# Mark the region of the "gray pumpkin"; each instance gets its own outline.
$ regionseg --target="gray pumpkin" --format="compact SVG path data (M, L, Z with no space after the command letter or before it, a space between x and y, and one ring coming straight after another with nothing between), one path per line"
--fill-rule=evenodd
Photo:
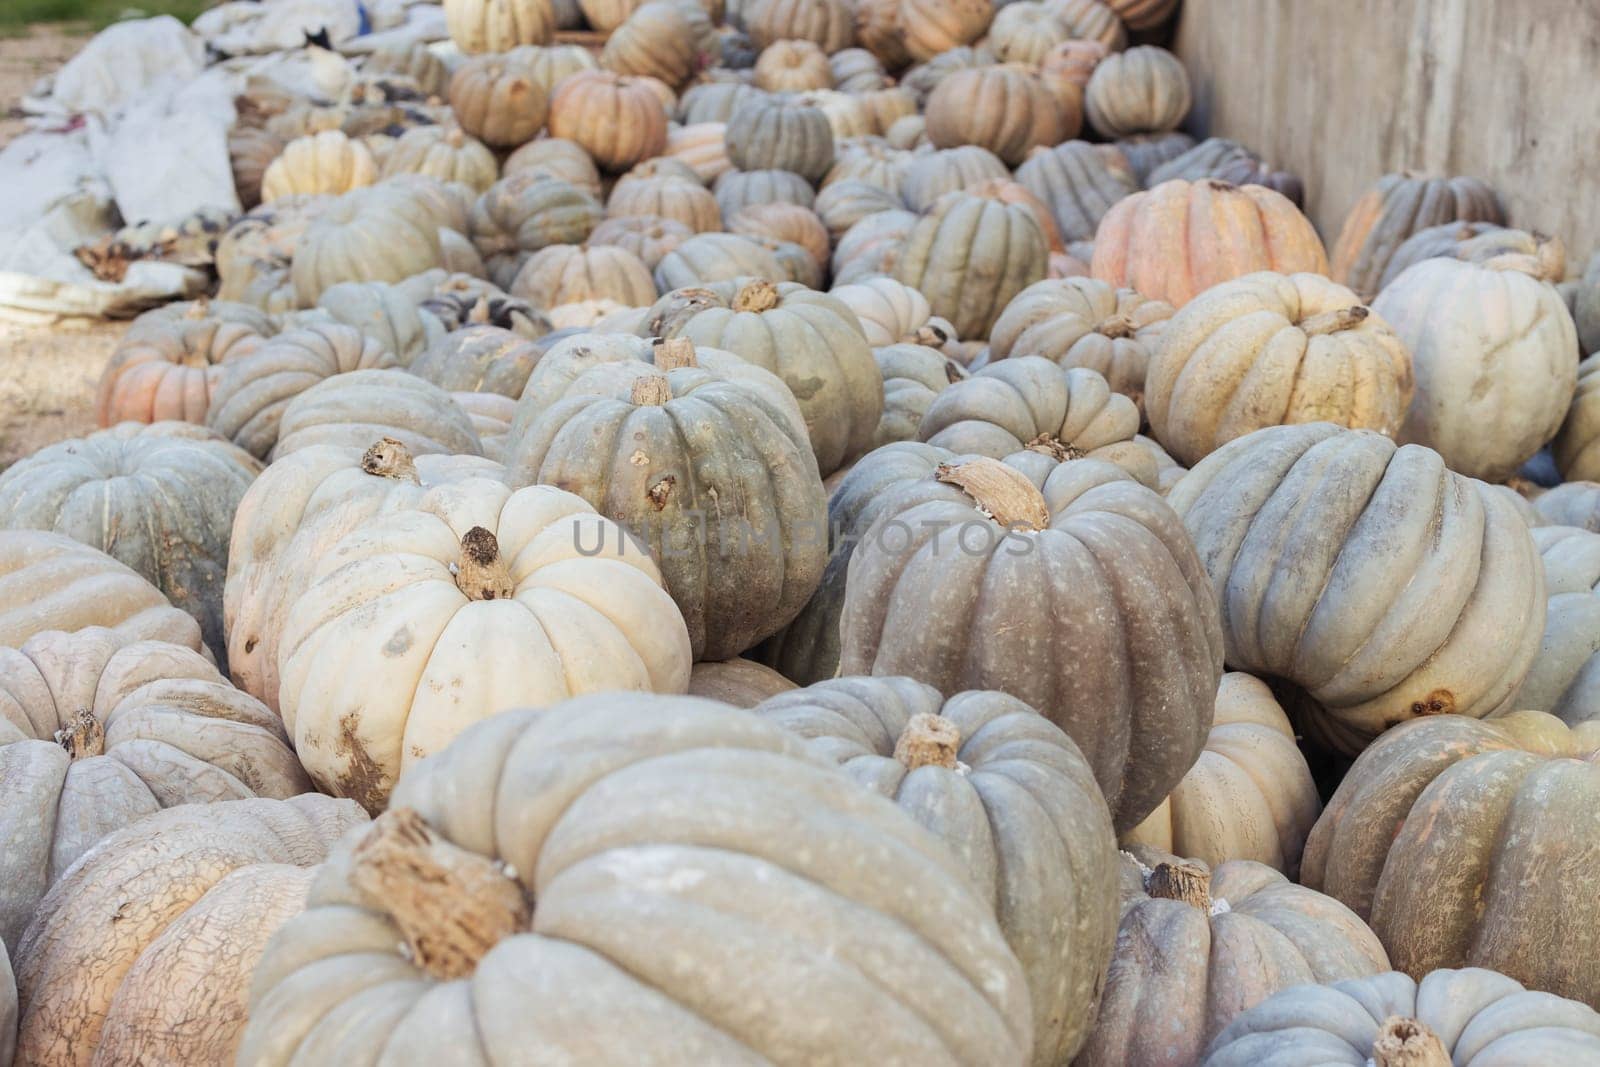
M713 192L724 221L731 221L744 207L777 202L790 203L809 208L815 203L815 192L812 186L804 177L790 171L775 169L729 170L719 176L713 186Z
M965 368L936 349L914 343L896 343L875 349L874 354L883 382L884 410L872 443L874 449L893 442L915 440L923 417L938 395L951 385L966 380L969 376Z
M1514 702L1516 708L1550 712L1572 725L1600 717L1600 534L1568 526L1547 526L1531 531L1541 554L1548 596L1546 619L1540 651Z
M834 137L827 115L819 108L780 97L767 96L751 98L742 103L728 120L725 135L729 157L735 167L743 171L778 170L793 172L814 183L826 174L834 163Z
M402 287L380 282L347 282L334 285L324 290L317 304L318 311L337 322L360 330L398 358L401 365L409 365L417 355L446 332L444 324L430 311L424 308Z
M599 201L579 187L538 172L530 172L501 179L481 196L471 209L470 236L490 272L490 276L499 287L507 290L527 256L549 245L582 243L605 215Z
M1010 179L1010 171L999 157L981 146L967 145L932 152L915 157L906 167L900 191L908 207L919 213L928 212L948 193L973 187L994 179Z
M270 456L275 461L299 449L317 445L338 445L363 449L385 436L399 440L413 455L438 454L482 456L482 445L467 414L441 388L403 370L356 370L328 378L295 397L284 409L279 426L279 438Z
M710 284L747 276L782 277L785 273L775 255L766 247L750 238L728 233L716 232L695 235L680 243L659 261L652 275L658 290L665 293L685 287Z
M521 396L529 376L551 344L558 340L550 335L536 340L530 340L509 330L487 325L474 325L452 332L431 346L410 367L411 373L449 392L489 392L516 399Z
M1137 175L1121 153L1113 146L1091 144L1075 140L1035 153L1017 168L1015 179L1048 206L1064 241L1092 240L1101 218L1117 201L1140 190L1141 186Z
M1480 179L1469 177L1433 177L1411 172L1400 172L1381 177L1352 207L1331 250L1331 277L1369 300L1377 294L1391 258L1408 238L1421 230L1446 223L1484 221L1503 225L1506 220L1494 190Z
M1069 1062L1087 1036L1115 939L1118 861L1109 812L1088 764L1073 741L1027 704L1003 693L968 691L946 700L937 690L908 678L841 678L774 696L754 708L755 714L806 739L811 750L871 791L886 796L949 845L995 910L1003 933L1027 975L1034 1008L1035 1040L1032 1062L1042 1066Z

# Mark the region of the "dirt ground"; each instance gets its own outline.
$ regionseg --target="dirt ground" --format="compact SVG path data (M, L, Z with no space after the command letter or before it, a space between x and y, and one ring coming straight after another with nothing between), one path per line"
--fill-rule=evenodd
M127 324L99 322L72 322L48 326L24 326L0 320L0 470L49 443L84 434L94 428L93 402L96 382ZM40 77L59 66L82 46L86 38L54 27L35 27L29 36L0 37L0 147L24 128L16 111L18 103Z

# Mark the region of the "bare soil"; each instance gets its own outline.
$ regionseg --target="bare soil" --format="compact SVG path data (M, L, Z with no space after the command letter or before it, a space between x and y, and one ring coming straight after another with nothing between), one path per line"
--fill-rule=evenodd
M72 321L46 326L21 325L0 320L0 470L50 443L91 432L95 424L93 404L97 380L127 325L121 322ZM88 37L59 27L37 25L24 35L0 38L0 148L24 128L16 107L40 77L55 69L80 48Z

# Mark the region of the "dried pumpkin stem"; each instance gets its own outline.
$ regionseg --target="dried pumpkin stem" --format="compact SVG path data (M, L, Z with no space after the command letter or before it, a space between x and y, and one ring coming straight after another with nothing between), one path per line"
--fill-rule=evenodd
M913 716L897 741L893 754L893 758L911 770L926 766L939 766L954 770L958 764L957 755L961 739L959 729L949 720L933 714L920 713Z
M1204 866L1186 861L1158 864L1147 879L1146 891L1152 898L1178 900L1204 910L1209 910L1212 902L1210 891L1211 873Z
M1040 434L1031 440L1024 446L1026 450L1048 455L1060 462L1064 462L1083 458L1087 453L1073 445L1050 434Z
M983 458L960 464L941 464L934 474L938 481L957 486L989 517L999 524L1012 529L1043 530L1049 525L1050 513L1043 496L1027 477L1020 472L996 460Z
M779 301L778 287L768 280L756 280L745 285L736 293L731 308L737 312L764 312L776 307Z
M913 338L914 343L927 347L939 349L949 342L950 336L944 329L930 322L926 323L917 330Z
M473 527L463 536L455 580L458 588L472 600L493 600L510 598L514 591L514 585L505 562L500 558L498 542L493 533L482 527Z
M655 368L664 372L682 368L699 367L693 342L686 338L678 337L659 341L653 346L653 357Z
M479 296L472 306L465 319L466 323L477 324L485 324L492 321L492 305L486 296Z
M1381 1027L1373 1048L1372 1061L1376 1067L1450 1067L1452 1060L1439 1037L1423 1023L1416 1019L1402 1016L1390 1016Z
M348 882L363 905L386 914L399 929L409 949L412 962L434 978L447 981L470 976L480 959L501 940L528 929L532 914L521 886L499 863L438 838L414 808L393 808L378 816L352 849Z
M631 387L630 402L636 406L663 406L673 398L669 380L661 374L647 374L634 380Z
M361 469L369 475L419 483L419 476L412 456L404 444L395 438L385 436L371 445L362 456Z
M1552 282L1560 281L1565 272L1565 245L1557 238L1552 237L1540 241L1534 253L1506 253L1489 259L1482 264L1485 269L1504 271L1515 271L1527 274L1541 281Z
M56 742L64 748L74 760L100 756L105 753L105 734L103 726L87 708L76 713L54 736Z
M1364 306L1358 305L1325 312L1309 317L1300 322L1299 327L1304 334L1311 336L1324 335L1351 329L1361 324L1371 315L1370 309Z
M1110 339L1117 339L1131 337L1136 333L1137 327L1130 315L1123 314L1116 314L1102 321L1096 328L1096 332Z

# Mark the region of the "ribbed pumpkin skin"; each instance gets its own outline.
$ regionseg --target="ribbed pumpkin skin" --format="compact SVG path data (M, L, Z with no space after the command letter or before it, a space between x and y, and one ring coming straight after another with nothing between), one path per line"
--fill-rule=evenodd
M1474 263L1483 263L1501 254L1512 253L1534 255L1538 253L1541 240L1537 235L1489 222L1451 222L1419 230L1404 241L1389 259L1379 286L1380 292L1410 267L1425 260L1435 258L1451 258Z
M440 980L407 962L389 902L353 890L358 859L342 849L313 884L306 913L288 923L262 961L240 1060L268 1067L315 1054L337 1032L343 1046L377 1058L386 1046L426 1060L452 1055L484 1063L532 1050L557 1059L594 1062L965 1063L1018 1067L1028 1055L1032 1034L1024 977L987 907L947 849L892 804L814 762L799 739L743 711L693 698L600 695L568 703L545 714L513 710L462 734L448 755L409 774L394 798L426 840L505 863L503 889L538 901L529 929L484 947L465 978ZM306 978L331 970L373 983L396 979L391 1011L361 1012L363 993L306 986ZM550 1013L504 1012L468 991L504 989L517 1001L560 1005ZM460 1011L438 1012L442 1001L458 1002ZM620 1010L629 1025L607 1025Z
M1072 30L1067 21L1048 5L1036 0L1019 0L997 10L987 35L988 47L999 62L1021 64L1037 68L1050 50L1072 39Z
M532 140L544 125L550 109L549 91L541 85L527 53L516 52L505 55L487 55L470 58L457 69L451 78L448 97L451 108L463 130L493 148L512 148Z
M1284 195L1299 207L1304 205L1304 187L1299 178L1287 172L1274 170L1252 151L1237 142L1214 136L1155 168L1150 174L1147 184L1154 185L1177 178L1193 181L1214 178L1238 185L1253 184L1264 185Z
M587 247L563 244L547 246L529 257L512 282L510 293L544 306L554 306L590 300L612 300L629 307L646 307L654 301L657 294L650 270L632 253L617 247Z
M244 1026L252 972L262 950L282 922L302 909L313 866L325 861L335 841L366 818L354 804L311 794L282 800L260 798L183 806L153 815L113 835L66 873L42 902L36 919L14 950L22 1007L17 1062L35 1064L232 1062Z
M1333 248L1331 277L1369 299L1377 294L1390 257L1410 236L1426 228L1453 221L1505 223L1504 215L1494 190L1481 180L1469 177L1432 178L1411 171L1385 175L1354 204L1346 218Z
M1003 933L1026 973L1034 1008L1035 1036L1033 1064L1067 1063L1086 1035L1114 941L1117 895L1117 858L1110 817L1089 766L1073 741L1027 704L1003 693L968 691L946 701L937 690L908 678L841 678L775 696L753 709L756 715L804 738L813 752L868 789L890 799L946 843L969 870L972 881L994 905ZM917 738L915 716L931 716L956 733L955 766L917 763L900 740Z
M1417 389L1399 439L1438 449L1454 471L1491 481L1503 481L1556 435L1569 415L1580 372L1572 357L1577 348L1576 328L1557 290L1545 281L1545 266L1532 256L1511 254L1480 265L1451 259L1428 259L1411 267L1374 300L1373 308L1389 321L1413 355ZM1558 466L1569 451L1557 445Z
M1600 358L1593 354L1578 365L1575 391L1558 433L1552 443L1554 457L1563 477L1572 480L1593 481L1600 477Z
M414 79L421 91L429 95L443 96L447 93L450 72L443 60L429 49L426 43L416 42L408 44L395 44L380 48L369 55L362 67L362 73L367 75L383 73L400 75Z
M988 149L975 145L965 145L910 157L905 166L901 192L908 207L915 211L926 212L934 208L942 197L951 192L969 189L991 180L1009 178L1009 171L1003 161Z
M499 166L492 152L481 142L466 135L463 130L438 127L415 127L400 135L384 162L380 172L385 178L404 173L421 173L445 182L457 181L467 185L477 193L482 193L499 178Z
M840 50L827 58L831 86L853 94L863 94L889 88L890 81L880 60L867 49L858 47Z
M1593 1003L1600 999L1600 964L1590 952L1548 952L1553 943L1586 944L1595 936L1584 893L1585 871L1552 858L1581 854L1597 846L1593 817L1600 779L1594 763L1600 746L1600 726L1590 722L1571 729L1551 715L1521 711L1482 722L1448 714L1406 724L1382 736L1350 768L1307 841L1301 878L1366 916L1398 969L1415 976L1448 966L1488 966L1535 988Z
M1280 991L1313 982L1361 978L1387 971L1390 965L1381 944L1358 916L1337 901L1290 882L1272 868L1243 859L1208 869L1201 863L1192 866L1209 875L1209 899L1197 903L1161 896L1152 875L1164 866L1193 863L1137 845L1122 854L1122 911L1116 949L1095 1028L1077 1063L1102 1067L1188 1067L1199 1062L1209 1042L1241 1013Z
M962 366L935 349L918 344L898 343L873 349L882 379L885 402L883 414L872 442L873 448L900 441L915 440L924 416L939 394L951 385L966 380L969 374Z
M1188 75L1180 60L1165 49L1152 46L1140 46L1109 56L1097 65L1085 91L1085 112L1091 126L1104 137L1111 139L1140 134L1163 133L1176 129L1188 113L1192 102Z
M1286 197L1262 186L1236 186L1216 180L1193 182L1173 180L1121 200L1104 215L1096 232L1091 268L1093 277L1181 307L1205 289L1232 279L1265 270L1286 274L1328 274L1327 255L1311 223Z
M947 692L983 687L1007 692L1033 705L1074 738L1094 767L1119 831L1137 825L1171 792L1202 750L1222 665L1222 643L1213 596L1181 522L1160 498L1111 464L1090 459L1058 464L1034 452L1007 460L1041 490L1049 528L1011 536L966 491L928 476L878 516L851 556L840 624L841 674L907 674Z
M653 306L643 326L654 336L687 338L695 344L725 350L782 378L799 403L819 469L824 477L869 447L884 407L881 380L861 326L849 308L832 297L793 283L769 283L746 278L670 292Z
M1118 464L1144 485L1155 485L1155 465L1134 441L1141 424L1136 406L1126 397L1113 392L1103 377L1084 368L1065 369L1042 357L1024 356L997 362L943 391L931 404L918 429L919 440L960 453L983 455L996 460L1027 449L1063 458L1094 458Z
M579 4L585 19L591 28L602 33L609 33L624 23L629 15L646 1L644 0L579 0Z
M1224 673L1218 688L1214 719L1204 750L1178 786L1144 822L1121 836L1123 847L1141 845L1195 859L1214 867L1231 860L1250 860L1296 878L1307 836L1321 811L1321 801L1307 761L1298 748L1290 721L1265 683L1243 672Z
M895 257L892 274L898 280L923 292L936 314L949 320L962 338L986 337L1005 305L1025 287L1044 278L1049 254L1043 232L1027 207L961 193L951 193L916 223Z
M1384 729L1414 717L1448 711L1479 718L1506 708L1537 652L1544 621L1544 582L1528 527L1510 501L1485 484L1448 471L1437 453L1418 445L1399 446L1377 433L1314 424L1266 429L1229 443L1207 457L1167 493L1167 500L1183 517L1220 601L1230 667L1295 682L1314 700L1297 723L1306 733L1346 753L1356 754Z
M761 205L751 205L742 209L729 220L728 227L730 232L757 238L764 238L802 247L820 269L826 270L831 254L831 242L826 227L812 210L794 204L774 203Z
M550 103L549 131L552 136L569 139L581 145L603 170L620 171L661 153L666 143L666 116L660 100L644 81L604 71L588 71L570 76L559 85Z
M1142 413L1147 366L1174 312L1171 306L1159 300L1148 300L1130 288L1118 289L1094 279L1081 277L1038 281L1017 295L998 318L989 337L992 361L1015 356L1040 356L1054 361L1064 368L1082 367L1100 374L1114 391L1131 399Z
M294 397L331 376L356 370L398 367L400 361L376 341L352 327L339 324L317 324L280 333L252 353L226 365L207 416L207 426L260 460L266 457L277 442L279 425L285 408Z
M289 275L295 299L302 307L314 306L326 290L337 284L355 281L397 282L444 264L439 206L429 204L399 184L403 178L395 178L376 186L347 193L330 205L308 226L295 249ZM435 184L420 175L405 176L430 185Z
M1053 146L1077 133L1075 126L1069 130L1059 103L1031 70L1012 66L996 66L956 72L939 83L926 104L927 133L932 143L941 149L973 143L992 151L1009 166L1017 166L1038 146Z
M826 174L834 162L834 137L826 115L815 107L794 104L782 99L757 99L742 103L728 120L725 133L730 161L741 170L783 170L798 174L810 182L816 182Z
M254 458L208 430L185 423L127 424L44 448L0 473L0 527L11 530L34 529L63 534L109 553L155 584L174 604L190 613L199 623L207 644L226 667L221 598L232 522L238 502L262 467Z
M601 68L625 75L652 77L671 87L681 87L711 58L700 50L706 35L715 35L698 3L657 0L638 7L607 39L599 58Z
M1074 38L1094 41L1101 44L1111 52L1120 52L1127 46L1127 33L1123 22L1114 8L1101 0L1046 0L1047 4L1056 15L1066 21L1071 28Z
M921 217L909 211L890 209L871 213L854 224L836 241L832 262L833 283L836 287L862 283L891 272L900 249Z
M732 165L726 154L725 137L725 124L721 122L703 122L669 129L665 156L684 162L694 170L702 182L710 183L731 169Z
M532 341L508 330L493 326L473 325L451 333L424 353L410 368L412 373L450 392L489 392L515 399L520 396L528 378L548 347L540 341Z
M548 44L554 36L556 17L550 0L445 0L443 7L450 39L464 52L470 55L482 53L503 53L519 46Z
M327 130L289 142L263 175L261 193L263 201L268 202L290 195L327 193L337 194L374 183L377 179L377 166L369 150L359 141L354 141L338 130Z
M680 243L661 259L653 273L657 290L669 294L678 289L726 282L735 279L749 277L781 278L784 274L782 265L770 250L750 238L722 232L696 234Z
M1176 11L1178 6L1178 0L1107 0L1108 4L1130 31L1137 32L1156 29L1168 22Z
M481 446L467 416L443 390L410 373L395 369L356 370L328 378L299 394L285 407L279 422L279 438L269 457L273 463L300 449L319 444L364 448L383 436L400 440L412 454L482 455Z
M984 34L993 18L994 8L983 0L900 0L897 21L904 47L911 58L918 61L926 61L954 48L972 43Z
M1279 275L1264 271L1213 287L1185 306L1165 325L1149 365L1143 400L1153 433L1179 461L1191 466L1226 443L1266 426L1321 422L1397 436L1414 392L1411 352L1384 320L1363 305L1353 291L1314 274Z
M1518 708L1550 712L1573 726L1600 716L1600 594L1600 534L1569 526L1544 526L1531 531L1541 554L1548 596L1546 623L1540 651L1513 704Z
M1266 1062L1283 1067L1316 1067L1320 1064L1373 1062L1380 1038L1391 1036L1386 1024L1395 1018L1415 1021L1440 1040L1446 1062L1466 1064L1557 1064L1600 1060L1600 1017L1589 1006L1526 989L1514 979L1482 968L1436 969L1417 982L1404 973L1392 972L1325 985L1302 986L1278 994L1235 1019L1211 1045L1202 1067L1251 1067Z
M521 173L540 173L569 183L596 197L602 196L602 181L598 168L583 147L570 140L551 137L542 137L518 148L507 157L502 168L502 178L508 178Z
M0 868L0 939L16 946L41 897L69 866L104 837L165 807L255 796L289 797L312 789L274 712L234 689L207 659L189 647L138 639L96 626L72 634L46 630L15 648L0 648L0 769L7 781L7 798L0 820L8 844ZM73 735L86 726L85 714L96 724L90 734Z
M727 661L695 663L691 671L688 695L712 700L742 708L751 708L772 697L795 688L795 684L770 668L747 659L735 658Z
M779 40L762 50L754 68L754 85L769 92L801 92L809 90L833 88L834 80L827 54L813 42L801 40Z
M97 386L96 419L102 429L125 421L154 422L174 420L203 423L224 362L251 352L276 330L270 318L250 306L222 301L197 301L147 312L135 320L112 355Z
M928 301L920 292L891 278L877 275L856 283L835 286L829 293L850 308L861 325L872 348L904 343L939 348L954 339L954 327L932 315Z
M746 30L757 47L764 49L781 40L806 40L815 43L828 55L850 46L854 40L854 29L852 12L844 0L756 0L750 4L745 16Z
M1048 206L1065 241L1087 240L1094 237L1101 220L1114 204L1140 190L1140 182L1120 153L1114 147L1072 141L1032 155L1016 169L1016 179Z
M671 176L620 180L606 203L607 218L642 216L670 219L683 224L693 233L714 232L721 229L721 211L712 193L698 183Z
M676 220L654 216L619 216L607 219L595 227L586 243L589 247L613 246L627 250L636 256L652 273L664 258L695 233L691 228Z
M17 647L36 634L48 630L75 631L96 625L111 628L134 639L167 641L200 650L203 646L199 625L189 614L173 606L154 585L117 560L65 535L30 530L0 531L0 646Z
M604 216L600 203L581 188L552 177L528 172L500 180L479 198L471 211L471 236L497 284L507 289L529 255L549 245L581 243Z

